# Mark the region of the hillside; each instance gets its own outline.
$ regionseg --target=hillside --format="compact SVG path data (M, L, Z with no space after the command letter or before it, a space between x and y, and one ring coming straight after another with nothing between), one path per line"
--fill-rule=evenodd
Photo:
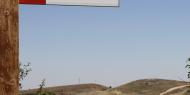
M190 85L182 85L184 86L179 86L172 88L171 88L164 92L159 95L190 95Z
M137 80L126 84L118 87L117 88L113 88L112 91L115 90L119 91L126 94L127 95L158 95L163 92L169 89L174 87L183 85L187 84L186 82L173 80L156 79L155 79L145 79L141 80Z
M190 95L190 88L188 84L187 86L187 82L173 80L157 79L141 79L143 80L139 80L133 81L128 83L112 89L108 89L107 87L101 85L93 84L84 84L76 85L64 86L52 87L46 88L47 91L51 91L56 93L56 95ZM34 89L32 90L28 90L22 91L23 94L21 95L31 95L29 94L34 93L37 91Z
M87 92L96 91L103 91L107 89L107 87L101 85L95 84L80 84L78 85L69 85L65 86L49 87L45 88L45 90L53 92L57 95L75 95L77 93ZM21 95L30 95L34 93L36 93L37 89L32 89L28 90L25 90L21 91Z
M118 91L95 91L93 92L89 92L77 94L75 95L127 95Z

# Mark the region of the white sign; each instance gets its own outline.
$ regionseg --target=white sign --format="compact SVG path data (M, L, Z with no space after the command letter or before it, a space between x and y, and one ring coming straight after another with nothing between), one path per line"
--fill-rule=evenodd
M52 4L65 5L79 5L94 6L119 6L119 0L46 0L47 5L48 4Z
M111 6L109 7L114 6L112 7L117 6L115 7L119 6L119 0L19 0L20 4L39 4L44 5L48 4L59 5L66 5L81 6L109 6L107 7Z

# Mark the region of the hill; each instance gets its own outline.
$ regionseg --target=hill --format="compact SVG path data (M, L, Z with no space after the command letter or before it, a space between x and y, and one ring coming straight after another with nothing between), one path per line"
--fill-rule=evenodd
M115 91L119 91L126 94L127 95L158 95L163 92L171 88L178 86L186 85L188 83L181 81L172 80L158 79L144 79L142 80L137 80L126 84L118 87L116 88L111 89L112 91L117 90Z
M103 91L107 89L107 87L101 85L95 84L81 84L77 85L69 85L65 86L49 87L45 88L45 90L53 92L57 95L73 95L84 92L99 91ZM35 93L36 93L37 89L32 89L28 90L24 90L20 92L20 95L31 95Z
M50 87L45 89L45 90L53 92L57 93L55 94L58 95L190 95L190 86L186 84L188 83L187 82L181 81L172 80L160 79L141 79L143 80L139 80L133 81L115 88L109 89L106 87L101 85L95 84L88 84L72 85L66 86ZM31 95L29 94L34 93L38 90L34 89L33 90L29 90L21 91L22 93L22 95Z
M75 95L127 95L118 91L96 91L94 92L89 92L77 94Z

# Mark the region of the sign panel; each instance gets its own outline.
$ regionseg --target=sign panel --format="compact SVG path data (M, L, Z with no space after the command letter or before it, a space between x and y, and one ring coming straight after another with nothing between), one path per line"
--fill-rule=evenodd
M81 6L111 6L109 7L114 6L112 7L117 6L119 6L119 0L20 0L20 2L19 0L20 4L39 4L44 5L48 4L59 5L66 5Z

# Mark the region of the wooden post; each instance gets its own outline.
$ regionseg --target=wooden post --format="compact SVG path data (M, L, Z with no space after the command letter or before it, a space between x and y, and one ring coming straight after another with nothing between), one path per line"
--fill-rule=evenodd
M0 95L19 95L19 80L18 82L19 69L18 65L19 61L19 42L18 17L18 1L16 0L0 0Z

